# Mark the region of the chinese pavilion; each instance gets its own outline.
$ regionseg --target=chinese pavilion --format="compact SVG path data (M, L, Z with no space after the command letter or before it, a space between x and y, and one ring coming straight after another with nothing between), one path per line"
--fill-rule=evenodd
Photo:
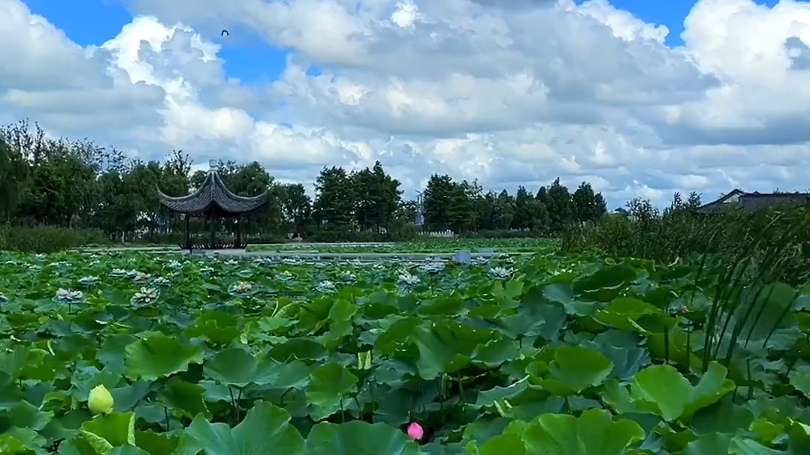
M241 222L244 216L249 219L251 214L265 210L269 202L269 190L258 196L248 197L236 195L228 189L218 172L218 167L212 163L204 181L194 192L186 196L174 197L166 195L158 187L158 195L161 206L171 212L183 214L186 222L185 231L185 244L181 247L191 250L195 248L213 249L228 248L244 248L246 242L242 242ZM205 217L210 226L210 242L202 245L192 245L189 229L191 216ZM236 240L234 244L218 244L216 238L217 220L221 218L236 218L235 228Z

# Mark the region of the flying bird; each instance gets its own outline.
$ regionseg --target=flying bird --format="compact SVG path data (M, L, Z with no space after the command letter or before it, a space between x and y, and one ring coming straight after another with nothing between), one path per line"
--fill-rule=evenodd
M221 32L221 36L229 36L230 34L228 30L224 29Z

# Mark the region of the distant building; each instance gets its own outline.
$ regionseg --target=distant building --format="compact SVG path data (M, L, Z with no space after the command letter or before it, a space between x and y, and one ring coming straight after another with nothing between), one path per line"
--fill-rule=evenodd
M773 193L745 192L739 189L735 189L715 201L702 205L695 210L699 213L708 214L717 213L732 207L737 207L747 211L753 211L766 208L783 207L795 207L805 205L810 205L810 193L781 193L783 192Z

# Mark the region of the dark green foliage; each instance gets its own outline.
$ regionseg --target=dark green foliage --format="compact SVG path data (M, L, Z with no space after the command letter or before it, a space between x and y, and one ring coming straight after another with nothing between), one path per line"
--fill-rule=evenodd
M100 244L109 243L103 231L95 229L75 229L44 226L22 228L9 226L0 226L0 250L17 251L29 253L52 253L93 244Z
M422 195L426 226L415 226L418 210L417 201L403 200L400 182L388 174L380 161L370 168L350 170L335 166L324 167L316 180L315 196L311 199L302 183L281 184L258 162L241 164L219 161L219 173L232 191L238 195L255 196L269 190L271 203L265 212L252 215L242 236L252 243L280 242L294 235L312 241L391 241L413 239L423 231L452 231L460 235L478 237L489 235L516 237L559 236L567 224L598 220L605 214L604 199L585 182L572 196L558 178L549 188L542 187L534 198L530 189L519 187L517 193L486 191L475 181L454 181L449 175L433 175ZM77 239L74 230L95 229L103 233L109 243L179 243L184 240L185 219L161 209L156 188L170 196L185 195L199 186L206 176L206 170L191 171L192 157L180 150L174 150L161 162L126 158L118 149L98 145L89 140L50 139L37 125L24 121L0 129L0 223L16 227L49 226L68 230L60 237ZM236 222L228 219L218 222L217 238L224 242L235 237ZM203 218L193 218L190 223L193 237L207 238L210 226ZM53 248L74 243L58 241Z
M561 235L569 225L597 221L606 215L605 201L601 194L594 192L588 183L583 182L575 200L558 178L548 189L542 186L535 197L521 185L513 197L505 190L498 194L492 191L485 193L477 182L454 182L449 175L433 175L429 180L424 193L424 206L427 229L433 231L451 230L461 235L480 238L484 233L503 232L502 236L529 237L542 236L553 237Z

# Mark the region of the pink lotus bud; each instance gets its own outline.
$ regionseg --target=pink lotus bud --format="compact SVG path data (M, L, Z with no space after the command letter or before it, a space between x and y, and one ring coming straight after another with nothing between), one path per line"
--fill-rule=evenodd
M408 426L407 433L410 437L417 441L422 439L424 435L424 431L422 427L418 423L414 422Z

